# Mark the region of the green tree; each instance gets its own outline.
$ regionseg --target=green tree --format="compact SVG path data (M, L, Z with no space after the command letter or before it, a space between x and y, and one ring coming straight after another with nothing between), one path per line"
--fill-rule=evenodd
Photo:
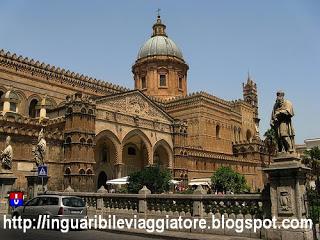
M171 174L169 170L160 168L160 166L149 166L138 172L133 173L129 175L129 179L128 190L129 193L138 193L141 188L145 185L151 192L152 193L162 193L168 191L170 186L169 182L172 178Z
M246 181L245 177L241 174L237 172L236 172L229 167L220 167L213 175L211 178L212 184L212 188L219 192L223 192L230 191L234 193L241 193L249 191L249 188L246 182Z
M314 147L309 150L305 150L303 155L302 158L302 162L312 169L311 170L312 175L316 177L316 188L319 193L320 191L320 150L318 146L315 147Z
M269 159L269 165L271 162L271 157L275 155L277 151L277 141L276 134L273 128L269 128L264 134L265 139L264 142L266 147L267 147Z

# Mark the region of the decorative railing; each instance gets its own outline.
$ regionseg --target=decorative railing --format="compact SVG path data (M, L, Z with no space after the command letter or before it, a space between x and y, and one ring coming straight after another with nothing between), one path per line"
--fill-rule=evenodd
M46 194L71 195L81 197L86 203L89 211L101 210L112 213L143 213L149 215L166 216L164 215L175 216L184 216L188 217L197 216L208 217L213 215L231 217L240 216L254 218L258 218L260 219L264 217L264 200L261 194L228 194L224 195L204 194L135 194L103 193L68 192L46 192ZM144 209L140 206L145 206L145 209Z

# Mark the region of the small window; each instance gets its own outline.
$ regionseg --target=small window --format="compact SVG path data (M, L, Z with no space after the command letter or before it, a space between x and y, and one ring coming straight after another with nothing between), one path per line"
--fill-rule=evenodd
M38 104L38 100L37 99L33 99L30 103L29 108L29 117L34 118L39 117L39 110L37 108Z
M143 89L147 88L146 87L146 78L144 75L141 79L142 90Z
M182 89L182 77L179 77L179 80L178 85L179 89Z
M128 155L136 155L136 149L132 147L129 147L128 150Z
M71 169L68 167L65 171L66 176L67 175L70 175L71 173Z
M252 135L250 130L247 130L246 135L246 137L247 141L251 142L252 138Z
M16 112L16 110L17 104L12 102L10 104L10 111L15 112Z
M85 175L85 170L84 169L80 169L79 172L80 175Z
M101 161L103 162L107 162L108 161L108 157L109 153L107 146L103 146L101 153Z
M166 82L166 75L162 74L160 76L160 86L163 87L161 86L166 86L167 85Z
M4 92L2 91L0 91L0 111L3 111L3 104L2 97L4 94Z
M72 138L68 137L66 139L66 144L70 144L71 143L71 139Z
M67 110L67 113L70 114L74 111L73 110L70 106Z
M218 125L216 125L216 138L219 139L220 137L220 126Z

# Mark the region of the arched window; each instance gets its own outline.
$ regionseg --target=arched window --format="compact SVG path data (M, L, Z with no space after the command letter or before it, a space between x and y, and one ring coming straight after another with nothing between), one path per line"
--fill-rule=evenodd
M90 144L94 144L93 143L92 139L88 139L87 142L87 144L92 145Z
M85 170L84 169L80 169L79 172L80 175L85 175Z
M88 114L93 115L93 111L94 110L90 109L88 110Z
M66 140L66 144L70 144L71 142L71 137L67 137Z
M109 156L109 150L107 146L108 145L103 145L102 149L101 150L101 162L108 162Z
M160 79L159 83L160 87L164 87L167 86L166 75L164 74L160 74Z
M250 130L247 130L246 135L246 140L250 142L251 142L252 138L252 135Z
M218 125L216 125L216 138L219 139L220 139L220 126Z
M86 109L84 108L82 108L81 111L82 114L86 114Z
M67 113L70 114L74 111L73 110L70 106L67 110Z
M178 88L181 89L183 88L183 78L181 77L179 77L178 82Z
M136 149L133 147L128 147L128 155L136 155Z
M81 138L80 141L81 144L85 144L86 142L87 141L83 138Z
M238 128L238 141L241 141L242 137L241 139L241 130L242 129Z
M68 166L68 168L66 168L65 173L66 175L70 175L71 174L71 170Z
M86 174L88 175L92 175L93 173L94 172L90 169L87 169Z
M143 89L147 88L146 82L146 78L144 75L141 79L141 88Z
M3 102L2 98L4 94L4 92L0 90L0 111L3 111Z
M33 99L30 103L29 108L29 117L34 118L39 117L39 109L37 109L38 104L38 100L37 99Z

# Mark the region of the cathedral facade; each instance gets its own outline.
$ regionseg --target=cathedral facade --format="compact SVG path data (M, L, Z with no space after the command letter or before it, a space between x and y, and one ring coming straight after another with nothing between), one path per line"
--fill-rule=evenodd
M189 67L185 61L181 51L173 41L166 35L166 28L159 15L153 27L153 34L140 49L138 56L132 68L135 86L134 91L119 86L1 50L0 55L0 149L4 148L6 136L11 136L13 151L13 172L17 178L15 189L27 190L26 177L35 166L32 149L36 145L39 132L43 127L47 146L45 161L48 168L50 178L48 184L49 190L62 190L70 186L77 191L95 191L108 180L126 176L147 166L157 164L172 171L174 178L187 184L191 179L210 177L220 166L228 166L245 175L248 183L254 191L263 187L264 181L261 169L269 158L266 149L259 137L258 128L259 123L257 86L249 77L243 87L243 100L227 101L205 92L187 94L187 75Z

